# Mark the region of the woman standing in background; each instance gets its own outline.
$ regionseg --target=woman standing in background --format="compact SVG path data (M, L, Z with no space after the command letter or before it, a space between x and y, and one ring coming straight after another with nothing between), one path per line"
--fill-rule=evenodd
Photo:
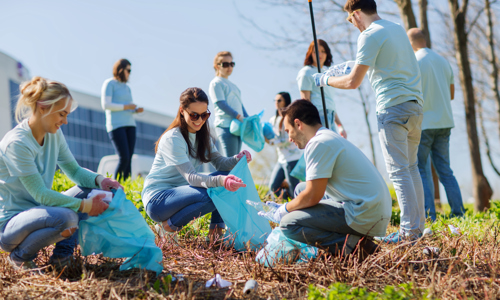
M236 155L241 151L242 141L240 137L232 134L229 129L232 120L235 119L241 121L248 116L241 100L241 94L239 88L227 78L232 74L235 65L231 53L227 51L217 53L214 59L214 69L216 73L216 77L210 82L209 89L209 95L215 107L215 119L214 124L216 128L217 137L221 145L221 152L223 156L230 157Z
M275 97L276 114L269 121L273 126L276 137L268 142L271 145L275 145L277 148L278 160L271 174L269 189L274 196L279 197L281 193L281 187L285 178L287 180L289 187L287 193L282 194L285 200L289 197L293 198L295 187L300 181L296 178L289 175L302 155L302 151L293 143L289 142L289 135L285 132L282 120L281 109L286 108L291 102L291 98L289 92L280 92Z
M113 65L113 77L106 80L102 86L101 101L102 108L105 110L106 118L106 129L108 133L115 150L119 157L119 162L114 174L115 179L119 178L124 180L131 176L131 161L135 146L136 138L136 125L133 114L143 112L143 108L138 107L133 102L130 88L127 84L131 71L131 63L126 59L120 59Z
M312 75L318 72L315 52L314 41L312 41L308 49L304 62L304 67L299 72L296 80L297 80L301 98L310 101L315 105L319 112L321 120L323 126L325 126L324 113L320 88L315 85ZM346 139L347 135L338 116L335 111L335 104L333 100L334 88L328 86L323 88L324 90L326 109L329 128L338 133ZM331 52L329 47L325 41L318 38L320 66L322 72L326 71L331 65L333 60Z

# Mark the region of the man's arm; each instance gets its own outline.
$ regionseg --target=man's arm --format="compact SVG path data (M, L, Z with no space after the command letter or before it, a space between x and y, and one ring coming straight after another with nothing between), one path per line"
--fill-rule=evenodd
M450 90L451 100L454 100L455 89L454 84L451 84L450 86Z
M358 88L361 84L370 66L364 65L356 64L350 74L344 76L336 77L331 75L328 79L328 85L336 88L343 89L354 89Z
M318 179L306 181L306 186L305 190L300 193L296 198L286 204L286 208L289 212L305 208L311 207L319 203L325 194L326 188L328 182L328 178L322 178Z

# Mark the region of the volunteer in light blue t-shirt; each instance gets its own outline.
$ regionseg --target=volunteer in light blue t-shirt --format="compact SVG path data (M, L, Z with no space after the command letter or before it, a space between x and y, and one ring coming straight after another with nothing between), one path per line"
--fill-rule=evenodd
M99 188L107 190L120 187L118 182L80 167L71 153L60 127L68 123L67 118L76 105L65 85L39 77L34 77L31 81L23 83L20 88L21 92L16 109L16 118L20 123L0 140L0 245L3 250L10 253L8 260L17 269L32 269L37 267L33 260L41 249L47 246L56 244L49 262L57 267L68 264L77 243L77 232L79 219L99 215L107 209L108 205L103 200L104 193L85 200L91 188ZM60 168L69 178L78 185L86 188L75 187L63 193L51 190L56 168Z
M344 9L348 14L347 20L360 30L361 34L358 39L356 62L350 74L338 77L330 76L328 72L314 75L316 86L330 86L342 89L357 89L367 74L376 96L377 104L376 108L378 124L379 137L387 171L395 189L401 211L400 230L379 240L388 243L396 243L406 240L413 241L421 237L425 224L424 195L421 178L418 169L417 154L421 133L421 126L423 115L420 70L412 48L405 31L400 25L380 18L377 12L377 6L374 0L356 0L347 2Z
M465 211L459 186L450 166L449 143L451 130L454 126L451 103L454 98L454 77L452 69L447 60L432 50L428 48L424 33L419 29L413 28L408 31L408 36L415 53L421 71L424 102L423 110L422 133L418 151L418 164L424 190L426 215L436 221L436 214L434 200L434 187L430 165L429 157L431 157L440 181L444 186L451 209L451 216L462 216Z
M283 111L285 129L294 143L301 149L305 149L306 173L306 183L300 183L295 190L295 198L277 209L274 215L275 221L280 223L280 227L284 235L291 239L312 245L319 244L335 254L339 253L350 254L362 237L360 253L364 256L373 253L376 247L370 237L385 235L391 217L392 203L388 188L384 180L371 161L354 145L336 133L321 126L318 110L307 100L297 100Z
M269 189L269 193L274 197L281 197L284 199L292 198L296 186L300 180L290 175L303 153L304 152L297 148L295 144L291 143L289 140L288 134L285 132L282 120L281 110L291 104L291 98L289 92L280 92L275 97L276 114L268 121L272 124L275 138L266 141L271 145L275 146L277 151L278 159L270 176ZM282 188L283 183L286 178L288 185L287 189Z
M247 161L251 160L250 153L245 150L231 157L224 157L217 150L210 135L210 129L207 121L211 114L208 108L208 97L200 88L189 88L181 94L177 116L169 127L158 140L156 148L156 154L152 168L145 180L142 195L142 200L147 213L153 220L159 223L156 228L162 236L168 233L174 234L191 221L208 213L212 212L209 234L210 238L221 235L225 224L207 192L207 188L223 186L230 191L235 191L240 187L246 186L240 179L233 175L227 175L242 157L246 157ZM212 163L217 171L209 175L197 173L196 169L203 163Z
M106 129L117 154L120 158L114 175L115 179L119 177L123 180L131 176L131 162L134 151L136 139L136 125L133 114L143 112L143 108L139 107L133 103L130 87L127 84L131 71L131 63L125 59L120 59L113 65L113 78L109 78L103 83L101 95L101 103L106 115Z
M317 73L317 65L314 41L310 43L304 62L304 67L299 72L296 78L301 98L312 102L320 112L321 121L324 127L325 126L324 115L324 110L320 88L315 85L312 75ZM334 88L330 87L323 87L324 91L326 110L328 121L328 127L332 130L347 138L347 134L336 112L336 107L333 99L334 97ZM325 71L331 66L333 60L329 46L324 40L318 39L319 48L320 68Z
M214 59L214 69L216 73L216 77L210 82L209 89L209 96L214 104L215 112L215 119L214 124L216 128L216 133L221 146L221 153L225 156L229 157L237 154L241 151L242 141L240 137L232 134L229 129L232 120L236 119L241 121L248 116L241 99L241 94L239 88L227 78L232 74L235 65L231 53L227 51L217 53Z

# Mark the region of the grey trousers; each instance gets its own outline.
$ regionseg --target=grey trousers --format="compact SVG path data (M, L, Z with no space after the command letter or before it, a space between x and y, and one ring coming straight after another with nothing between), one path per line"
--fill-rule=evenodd
M283 217L280 223L280 228L285 236L293 240L315 246L320 246L328 249L332 253L343 251L344 255L350 254L354 249L359 241L364 235L349 227L345 219L345 212L342 204L329 198L326 195L317 205L307 208L290 212ZM295 188L295 197L306 188L306 183L302 182Z

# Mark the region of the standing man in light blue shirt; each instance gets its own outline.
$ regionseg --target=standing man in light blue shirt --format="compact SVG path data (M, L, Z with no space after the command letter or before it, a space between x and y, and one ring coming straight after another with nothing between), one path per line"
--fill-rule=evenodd
M434 199L432 175L428 161L430 155L439 177L440 181L444 186L451 209L451 216L462 216L464 212L462 197L458 183L450 166L449 143L451 130L454 126L451 103L454 98L454 75L450 65L446 59L427 47L424 33L415 27L408 31L408 36L416 56L421 71L424 102L421 140L418 151L418 164L423 184L425 200L425 210L428 217L435 221L436 215Z
M295 143L299 149L305 149L304 156L306 163L306 182L296 186L294 199L278 208L273 216L275 222L279 223L283 234L288 238L312 245L319 244L335 254L350 254L359 242L361 255L372 254L377 246L371 240L371 236L384 236L391 217L392 203L388 187L379 172L366 156L358 148L335 132L322 127L319 113L316 107L309 101L303 99L295 101L283 111L283 125L291 141Z
M381 19L377 13L377 7L374 0L348 0L343 9L348 13L347 20L361 31L358 41L358 47L355 67L350 74L339 77L330 76L329 71L314 75L316 85L321 86L327 85L342 89L356 89L361 85L363 78L367 74L377 99L377 115L379 136L388 174L394 186L401 211L401 222L399 231L381 239L387 243L395 243L405 240L416 240L423 232L425 221L424 200L422 183L417 164L417 154L421 133L421 124L423 116L423 100L419 67L411 46L405 31L400 25Z

